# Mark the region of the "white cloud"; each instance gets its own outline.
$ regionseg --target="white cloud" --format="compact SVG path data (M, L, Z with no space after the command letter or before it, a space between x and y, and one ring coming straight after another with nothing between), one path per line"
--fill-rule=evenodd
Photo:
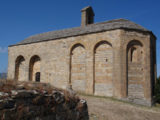
M0 47L0 53L7 53L8 52L8 48L6 47Z

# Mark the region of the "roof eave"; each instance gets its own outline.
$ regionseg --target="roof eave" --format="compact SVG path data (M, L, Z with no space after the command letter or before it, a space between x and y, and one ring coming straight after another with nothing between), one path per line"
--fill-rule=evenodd
M50 41L64 38L73 37L83 35L96 33L108 31L120 29L127 30L138 31L136 32L146 33L151 35L156 39L157 39L155 35L154 35L152 31L139 30L139 29L128 28L120 27L121 28L116 28L108 30L103 30L96 32L98 31L94 32L86 33L75 35L67 36L53 39L46 39L34 42L26 43L22 43L10 45L7 47L11 47L23 45L32 44L42 42Z

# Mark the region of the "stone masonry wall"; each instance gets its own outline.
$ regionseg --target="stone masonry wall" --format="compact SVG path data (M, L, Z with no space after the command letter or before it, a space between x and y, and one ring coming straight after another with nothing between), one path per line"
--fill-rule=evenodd
M86 86L86 52L84 47L80 45L77 45L71 52L71 82L73 90L79 91L81 92L85 92Z
M95 95L110 96L114 95L113 94L113 88L112 75L113 59L113 54L112 47L107 43L103 42L99 44L98 45L95 49L95 62L94 64L95 68L94 72L95 76Z
M25 71L24 73L25 65L25 61L21 61L19 65L18 74L18 80L21 81L25 81L24 76L25 75L26 77Z
M137 45L131 45L133 46L129 46L128 57L128 96L131 97L140 98L144 98L144 87L143 85L144 79L143 75L144 77L144 63L143 50L143 46ZM135 44L137 43L136 41Z
M8 79L14 79L15 71L15 61L19 55L23 56L25 60L24 65L24 74L23 79L27 81L29 78L29 68L30 60L34 55L38 55L41 59L40 64L41 82L47 83L51 83L53 86L65 89L67 86L72 85L74 90L75 90L89 94L93 94L103 96L112 96L119 99L130 98L133 100L137 99L136 97L138 96L138 100L146 101L146 105L150 105L152 100L151 91L152 86L151 83L150 44L150 34L146 34L135 31L130 31L118 29L120 30L116 30L106 31L99 33L88 34L84 35L65 38L49 41L30 44L9 47ZM143 48L143 58L137 58L133 57L133 61L138 61L138 64L128 62L128 50L133 47L138 47L137 50ZM142 47L135 44L129 44L135 41L142 44ZM139 53L133 52L133 56L138 56ZM143 69L142 75L138 73ZM132 80L133 75L136 77ZM139 64L139 59L141 61Z
M36 81L35 77L36 79L36 73L39 72L40 72L40 68L41 64L40 66L40 61L36 61L33 66L33 72L32 77L32 81Z

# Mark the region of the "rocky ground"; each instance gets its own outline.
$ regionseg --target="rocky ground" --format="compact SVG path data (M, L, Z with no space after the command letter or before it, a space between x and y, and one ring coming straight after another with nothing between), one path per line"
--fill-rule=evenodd
M62 90L54 88L48 84L44 84L27 82L23 82L19 83L11 81L6 82L2 81L4 82L0 82L0 120L160 120L160 107L146 107L127 103L110 98L91 96L83 95L79 95L80 99L75 92L70 89ZM89 111L89 116L88 114Z
M2 81L4 82L0 82L0 120L87 120L89 119L87 105L85 100L79 98L73 91L69 89L65 91L64 90L56 89L49 85L50 84L31 83L27 82L19 83L11 81Z
M88 104L90 120L160 120L160 108L156 107L147 107L131 104L120 101L114 99L101 97L88 96L84 95L80 95L80 97L87 100L87 104Z

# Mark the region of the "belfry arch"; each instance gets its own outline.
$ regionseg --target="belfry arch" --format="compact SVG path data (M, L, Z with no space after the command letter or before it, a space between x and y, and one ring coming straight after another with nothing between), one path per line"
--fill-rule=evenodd
M81 44L75 44L72 48L70 52L70 84L71 84L73 89L77 91L84 92L85 92L86 88L86 52L85 47Z
M31 81L40 82L40 76L41 70L40 72L41 64L41 60L39 56L37 55L33 56L30 60L29 69L29 80Z
M94 52L94 94L97 95L108 96L112 96L113 94L113 85L112 81L113 59L113 53L112 46L109 42L105 41L102 41L100 42L95 45Z
M25 71L25 61L24 57L20 55L21 56L18 56L15 62L15 80L18 81L24 81Z

